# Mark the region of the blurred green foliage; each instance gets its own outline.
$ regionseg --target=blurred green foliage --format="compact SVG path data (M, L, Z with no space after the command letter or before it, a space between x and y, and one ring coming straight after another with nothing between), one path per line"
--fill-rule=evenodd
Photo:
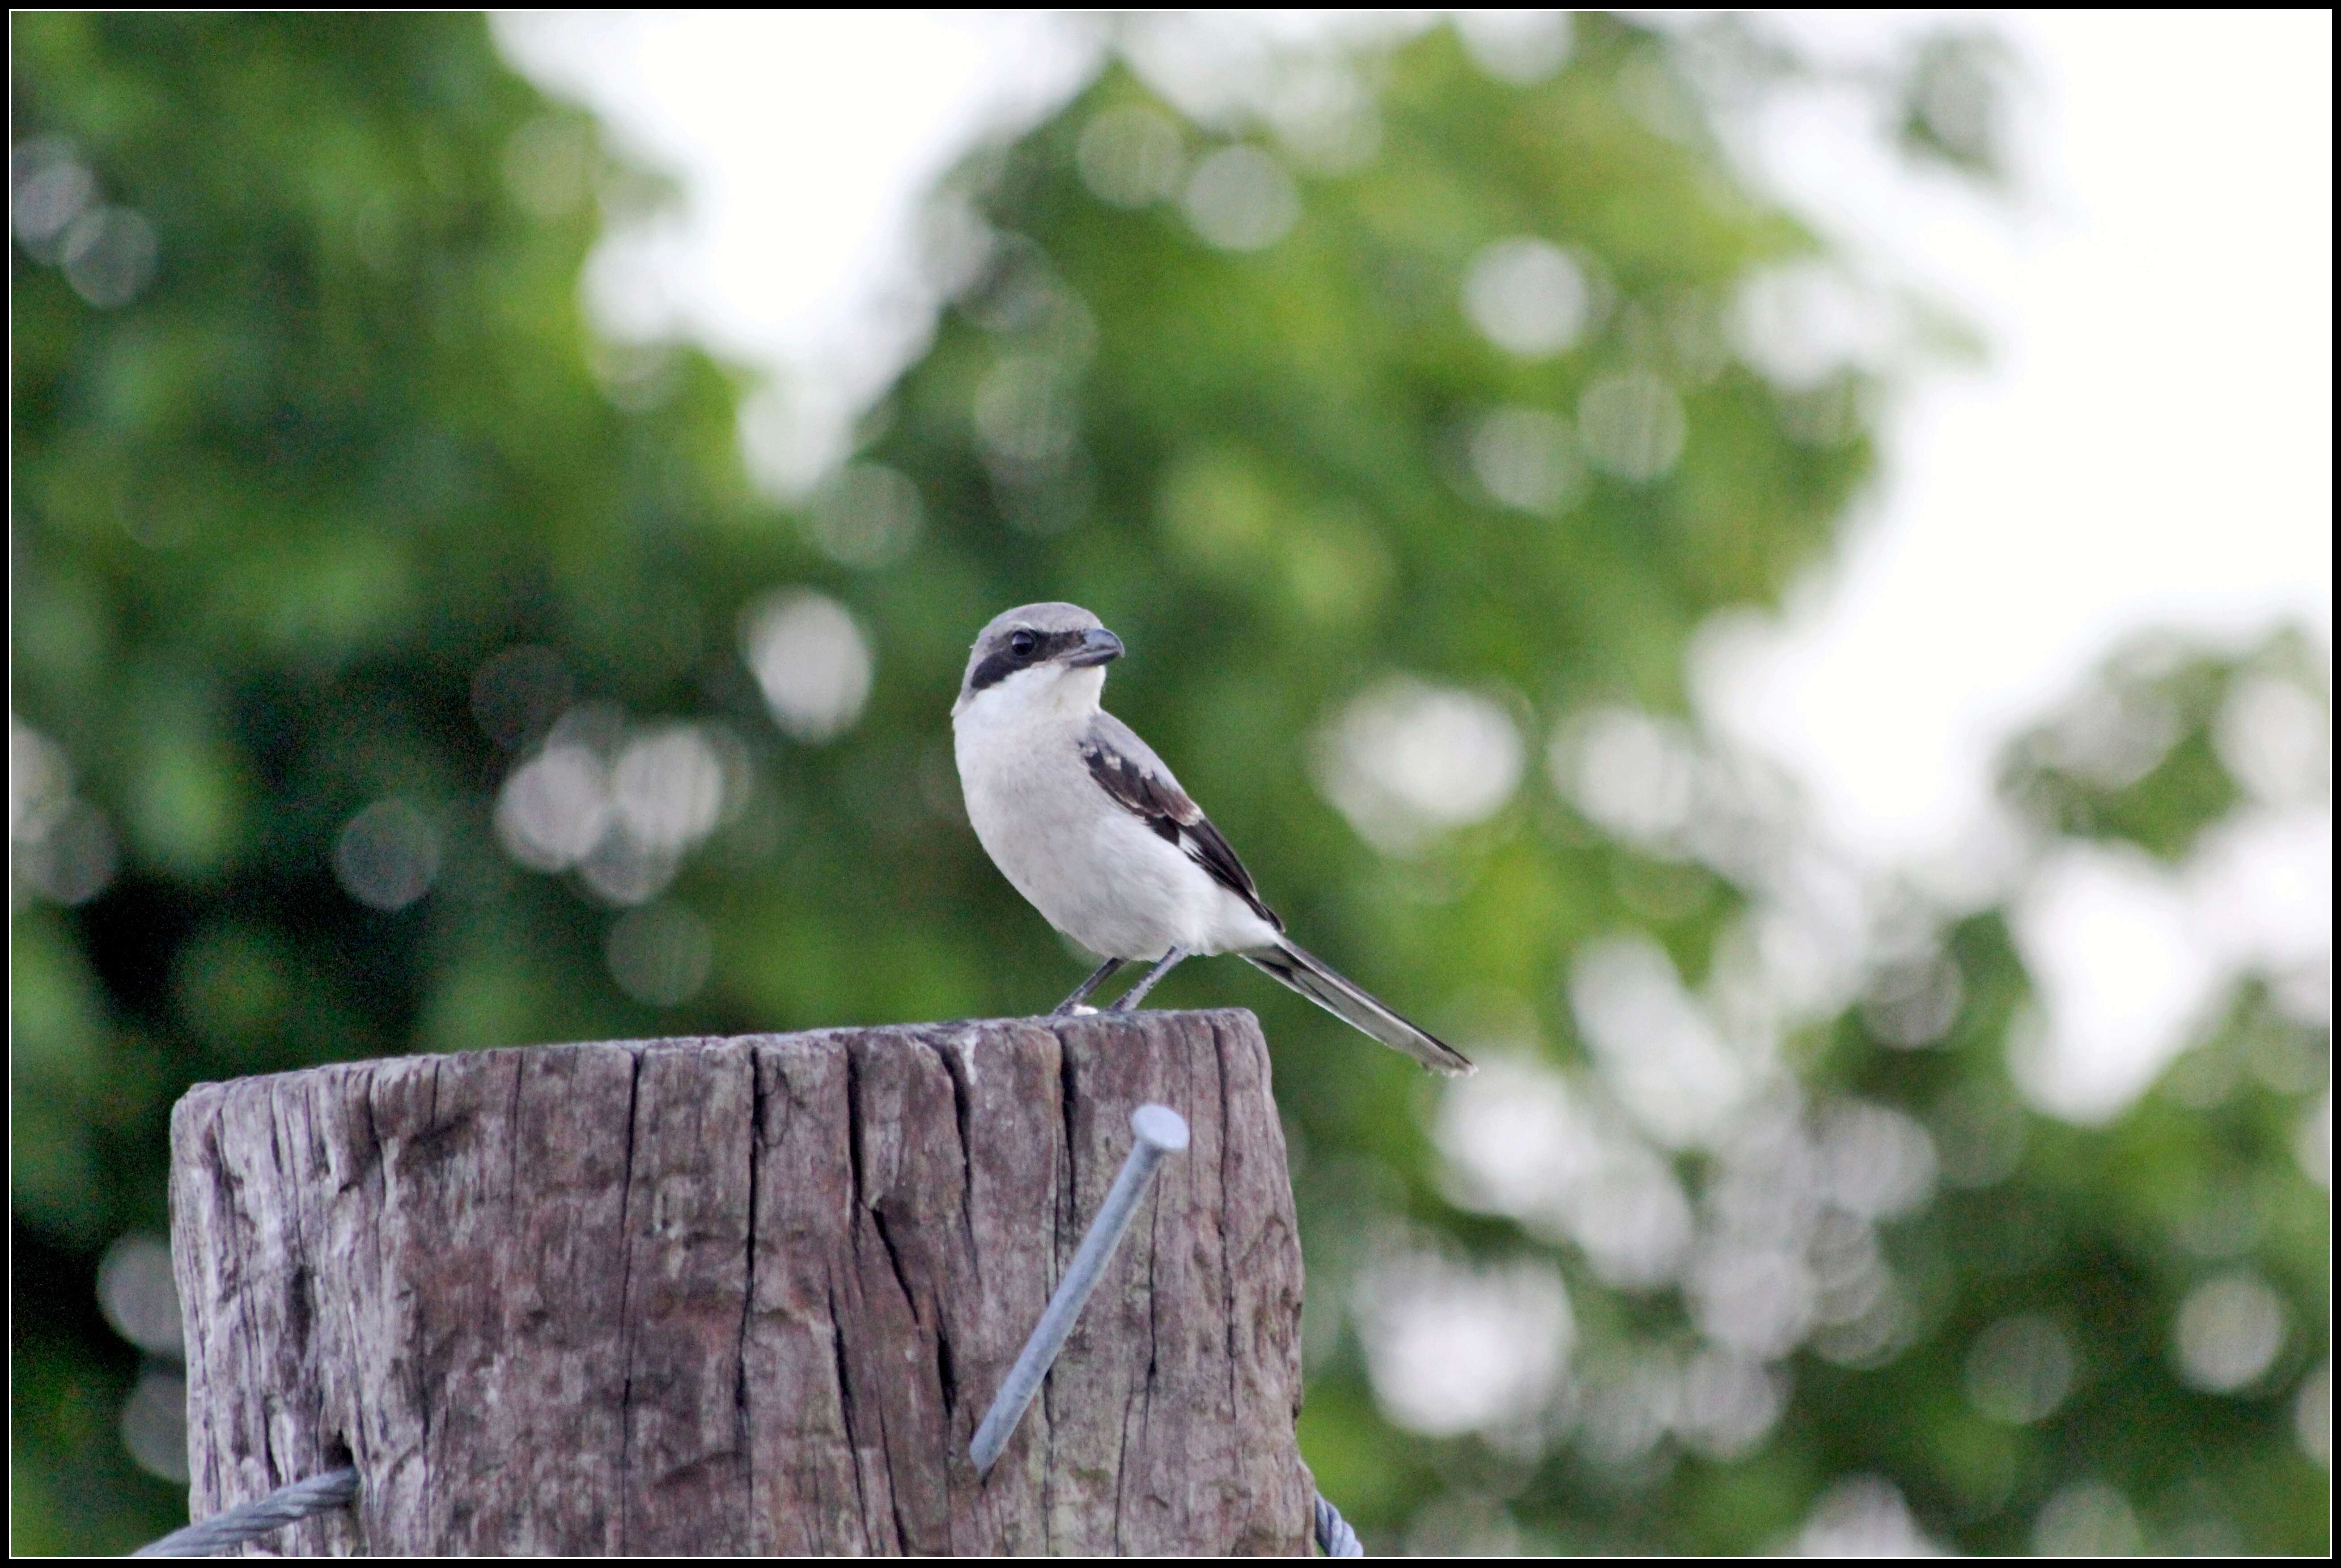
M192 1080L401 1051L1034 1011L1064 992L1081 967L989 866L959 813L945 719L969 639L1001 606L1061 596L1094 608L1131 645L1108 697L1175 764L1310 946L1529 1087L1559 1085L1626 1126L1587 1041L1588 944L1638 931L1692 990L1718 987L1809 833L1791 801L1683 720L1686 647L1714 610L1766 603L1826 551L1871 463L1875 399L1913 367L1916 316L1894 361L1783 378L1733 335L1736 302L1822 246L1736 174L1710 120L1717 105L1807 80L1735 24L1673 32L1584 16L1564 64L1526 85L1481 70L1444 27L1358 65L1363 96L1314 123L1196 126L1117 65L1021 141L975 156L937 198L933 274L951 298L931 346L861 429L853 467L798 505L767 499L740 457L741 377L686 347L601 342L582 315L577 278L596 235L662 198L659 184L606 155L594 124L513 75L477 17L15 15L14 767L18 871L12 901L13 1543L24 1552L118 1551L181 1521L184 1494L128 1462L119 1412L144 1363L96 1310L97 1261L119 1236L163 1231L167 1109ZM2072 1127L2024 1107L2007 1057L2037 1012L2004 910L1918 910L1922 939L1883 957L1849 937L1856 983L1756 1030L1772 1111L1685 1138L1624 1134L1697 1222L1689 1256L1731 1232L1730 1194L1803 1195L1787 1265L1824 1287L1836 1245L1876 1298L1750 1349L1685 1261L1625 1284L1566 1226L1465 1189L1456 1106L1414 1067L1233 966L1189 965L1159 1002L1257 1007L1273 1040L1311 1275L1304 1452L1372 1548L1740 1552L1900 1519L1957 1548L2326 1550L2326 1474L2296 1432L2325 1419L2327 1198L2295 1152L2323 1136L2326 1040L2273 976L2247 977L2162 1086L2107 1128ZM2008 794L2043 834L2124 839L2175 860L2251 793L2217 728L2242 690L2276 680L2325 713L2319 663L2283 639L2247 654L2127 657L2007 759ZM1560 1278L1578 1370L1533 1409L1430 1436L1400 1420L1375 1290L1413 1257L1439 1279ZM618 768L645 737L698 735L722 767L722 805L666 863L533 871L513 844L513 779L555 737ZM1898 145L1985 178L2001 167L1989 39L1948 36L1878 89ZM875 670L863 706L792 723L755 657L784 589L847 607ZM1628 714L1694 763L1722 839L1589 802L1569 739L1598 714ZM1447 748L1504 785L1472 821L1428 823L1357 703L1463 719ZM2277 1304L2278 1345L2223 1393L2174 1352L2184 1315ZM1871 1214L1803 1167L1868 1130L1907 1154L1919 1127L1925 1191Z

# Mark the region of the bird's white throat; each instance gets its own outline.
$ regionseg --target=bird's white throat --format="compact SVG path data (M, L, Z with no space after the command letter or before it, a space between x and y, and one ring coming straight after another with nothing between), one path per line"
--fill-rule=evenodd
M1031 723L1051 721L1070 723L1085 720L1099 710L1105 674L1103 666L1073 668L1053 663L1019 670L973 693L963 696L953 709L954 728L971 721L988 727L1021 728Z

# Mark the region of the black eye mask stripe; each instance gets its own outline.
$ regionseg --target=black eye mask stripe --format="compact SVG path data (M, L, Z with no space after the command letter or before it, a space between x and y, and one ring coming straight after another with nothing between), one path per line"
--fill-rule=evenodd
M1020 657L1010 648L1005 638L977 667L969 680L969 691L980 691L1020 670L1044 663L1083 644L1086 632L1079 630L1035 633L1036 642L1031 654Z

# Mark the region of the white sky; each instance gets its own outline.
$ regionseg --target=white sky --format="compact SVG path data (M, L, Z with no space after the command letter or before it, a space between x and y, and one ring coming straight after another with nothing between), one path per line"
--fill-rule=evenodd
M1891 412L1884 477L1836 561L1795 593L1784 614L1711 638L1698 662L1708 718L1800 778L1840 845L1871 866L1972 866L1997 747L2131 631L2159 625L2237 641L2290 618L2331 637L2331 15L1993 15L2018 59L2018 200L1995 205L1947 177L1915 178L1879 150L1875 123L1844 98L1790 104L1760 127L1761 171L1784 197L1886 277L1918 278L1985 332L1990 357L1979 371L1936 373ZM598 258L590 289L605 321L637 334L678 330L780 376L815 419L876 393L924 338L926 313L910 269L910 216L919 194L988 129L1037 117L1077 85L1096 57L1095 24L1026 13L537 15L498 18L504 46L540 82L594 107L637 154L683 176L687 203L676 222ZM2117 997L2214 923L2173 880L2155 915L2137 877L2097 868L2034 890L2033 906L2058 911L2027 949L2052 995ZM2077 1077L2038 1093L2080 1115L2124 1099L2168 1053L2202 985L2119 1024L2083 1027L2084 1001L2058 1008ZM1918 25L1908 16L1825 13L1782 22L1818 49L1871 50ZM2329 863L2306 898L2329 902Z
M921 196L963 153L995 128L1035 121L1082 83L1097 55L1091 28L1031 12L501 13L496 35L514 62L549 89L591 106L639 160L682 178L684 203L670 222L603 247L589 273L589 294L603 324L639 339L682 332L736 361L777 372L807 400L830 410L876 397L923 340L925 309L912 264L912 217Z

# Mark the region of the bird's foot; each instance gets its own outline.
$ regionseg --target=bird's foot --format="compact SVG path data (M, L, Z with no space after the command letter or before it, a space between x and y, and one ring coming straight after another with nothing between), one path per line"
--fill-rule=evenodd
M1188 955L1183 948L1174 946L1149 971L1140 981L1113 1004L1111 1012L1124 1014L1135 1011L1145 997L1164 976Z

